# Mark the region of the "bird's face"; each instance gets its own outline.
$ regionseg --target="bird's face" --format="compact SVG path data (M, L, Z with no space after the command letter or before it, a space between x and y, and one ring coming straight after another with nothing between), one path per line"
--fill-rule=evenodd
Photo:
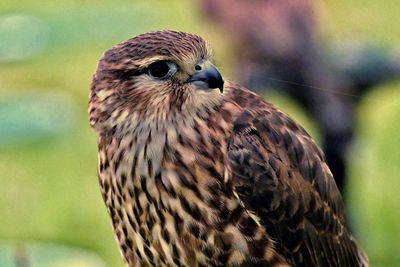
M186 33L171 31L160 31L140 35L116 46L106 52L100 61L92 83L89 109L91 125L99 131L108 130L117 127L128 127L138 121L153 121L157 123L161 120L168 120L183 114L199 114L213 108L222 98L224 82L222 76L212 63L212 56L207 44L201 37Z

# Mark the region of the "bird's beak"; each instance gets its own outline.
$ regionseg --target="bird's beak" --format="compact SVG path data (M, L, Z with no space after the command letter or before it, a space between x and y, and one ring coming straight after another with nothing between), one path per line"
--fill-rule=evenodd
M223 91L224 81L220 73L216 67L210 63L208 64L203 64L201 70L197 71L192 75L188 81L188 82L193 84L196 87L200 89L212 89L219 88L220 92L222 93Z

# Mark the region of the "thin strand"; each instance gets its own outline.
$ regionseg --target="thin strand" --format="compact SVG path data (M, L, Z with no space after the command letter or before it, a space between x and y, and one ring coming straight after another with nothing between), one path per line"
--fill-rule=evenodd
M271 80L288 84L290 84L307 88L314 89L315 89L329 93L335 94L342 95L355 98L360 99L362 98L368 100L366 101L371 101L385 104L386 105L390 105L397 104L398 100L391 102L386 101L372 98L370 97L363 97L360 95L352 94L341 91L327 89L325 88L308 85L291 81L268 77L267 79Z

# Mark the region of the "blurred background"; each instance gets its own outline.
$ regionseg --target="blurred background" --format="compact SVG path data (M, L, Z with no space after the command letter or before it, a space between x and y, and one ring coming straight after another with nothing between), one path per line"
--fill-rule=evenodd
M87 106L90 82L98 60L104 51L117 43L144 32L161 29L176 29L199 34L209 41L214 49L217 64L226 77L249 85L301 123L327 150L332 149L334 165L336 157L345 166L337 172L342 172L343 182L341 189L345 197L353 231L369 255L372 266L400 266L400 208L400 148L400 80L397 75L400 39L400 7L397 0L347 0L303 1L310 6L296 7L294 0L276 1L284 4L280 6L271 5L275 1L233 1L230 5L220 1L220 6L213 6L212 1L157 0L145 1L66 0L58 1L1 0L0 5L0 267L19 266L59 266L118 267L123 265L113 238L110 222L100 194L96 173L97 157L96 134L88 127ZM329 127L337 118L345 130L336 134L333 149L325 144L331 136ZM257 14L264 8L251 6L236 6L245 2L267 5L265 15ZM298 51L287 63L288 51L281 48L300 43L289 51ZM290 8L294 9L298 20L287 23L293 17ZM342 114L333 117L327 115Z

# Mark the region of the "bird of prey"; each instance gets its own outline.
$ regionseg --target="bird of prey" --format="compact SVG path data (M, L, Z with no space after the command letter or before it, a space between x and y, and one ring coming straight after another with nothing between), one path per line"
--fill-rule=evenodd
M182 32L166 30L139 35L108 50L100 60L91 87L89 110L91 126L98 132L99 158L98 171L102 193L122 255L129 266L368 266L367 256L357 244L347 225L342 199L321 151L304 129L287 115L254 93L236 83L225 80L213 64L213 58L209 45L199 36Z

